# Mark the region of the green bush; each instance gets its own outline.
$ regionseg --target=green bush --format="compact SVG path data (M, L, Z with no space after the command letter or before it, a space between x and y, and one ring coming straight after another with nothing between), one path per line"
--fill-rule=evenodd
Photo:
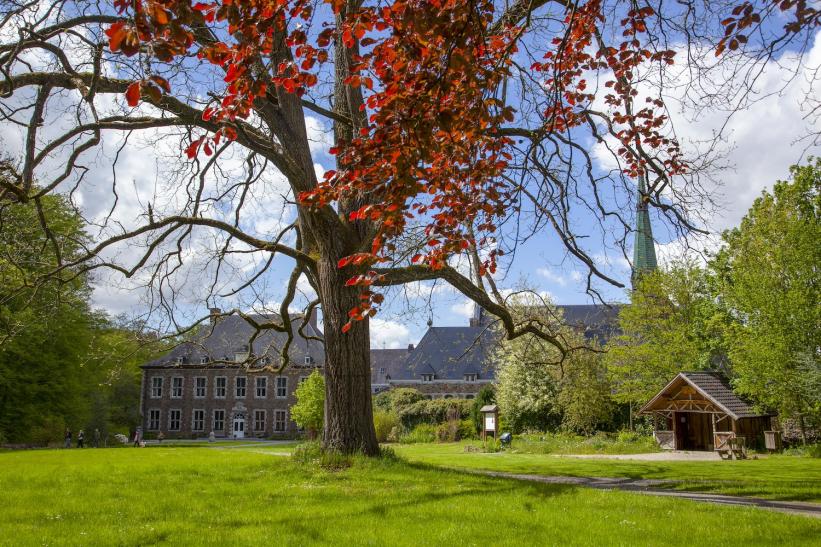
M382 443L386 442L390 442L389 439L394 428L399 427L399 418L392 412L380 410L374 412L373 416L375 429L378 442Z
M465 416L469 416L471 411L472 401L459 399L438 399L434 400L420 400L408 406L397 408L397 414L401 424L407 429L412 429L419 425L424 423L431 424L438 424L446 421L452 417L449 413L451 414L455 411L457 415L456 419Z
M436 437L438 442L455 442L459 440L459 424L460 422L452 420L438 425L436 429Z
M431 424L425 423L418 425L408 433L401 436L400 439L400 443L406 444L423 443L431 443L435 441L437 437L437 427Z
M478 436L475 425L472 419L464 419L459 422L459 437L461 440L476 439L478 438Z
M399 408L406 407L424 399L423 393L411 388L396 388L378 394L374 399L374 408L388 412L397 412Z
M632 432L622 432L615 434L599 432L591 436L584 436L566 432L559 433L530 433L517 436L513 444L519 452L545 454L629 454L655 452L660 450L658 445L652 437L642 435Z

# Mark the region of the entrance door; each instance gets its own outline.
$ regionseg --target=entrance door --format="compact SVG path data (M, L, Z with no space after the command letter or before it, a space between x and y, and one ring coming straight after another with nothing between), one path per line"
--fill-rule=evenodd
M710 449L712 434L711 415L704 413L678 412L673 416L676 421L676 448L680 450L706 450Z
M234 418L233 425L233 436L236 438L244 438L244 429L245 421L244 416L239 415Z

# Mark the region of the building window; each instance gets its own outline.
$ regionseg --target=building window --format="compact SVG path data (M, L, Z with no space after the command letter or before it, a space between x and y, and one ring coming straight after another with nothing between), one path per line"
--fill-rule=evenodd
M255 397L258 398L263 398L263 399L267 397L267 377L260 376L255 378Z
M386 368L382 367L379 368L379 373L380 375L384 375L386 372Z
M161 414L159 409L150 409L149 412L148 429L153 431L160 430L160 418Z
M266 410L254 410L254 431L258 432L262 432L265 430L265 426Z
M182 398L183 394L183 377L172 377L171 398Z
M299 384L301 384L307 380L308 378L308 376L301 376L299 379Z
M467 394L465 398L471 400L469 399L474 399L474 395L472 394Z
M213 431L218 432L224 432L225 424L225 410L214 410L213 425Z
M424 382L432 382L434 379L434 374L423 374L421 375L423 383Z
M168 426L169 431L180 431L181 413L181 409L171 409L169 412L169 428Z
M309 365L313 363L313 360L311 356L307 355L304 358L304 363L305 365Z
M235 398L246 398L247 377L236 377L235 382Z
M204 431L205 426L204 422L205 418L205 410L201 409L194 409L192 416L192 431Z
M227 389L227 377L215 377L214 394L214 398L225 398Z
M472 382L476 381L477 375L474 373L470 373L472 374L465 374L464 377L464 381L468 382Z
M163 377L152 377L151 382L151 398L162 398Z
M283 398L287 397L287 377L276 377L276 398Z
M286 428L287 414L285 410L274 410L274 432L285 432Z
M207 384L207 377L195 377L195 381L194 396L196 398L205 398L206 394Z

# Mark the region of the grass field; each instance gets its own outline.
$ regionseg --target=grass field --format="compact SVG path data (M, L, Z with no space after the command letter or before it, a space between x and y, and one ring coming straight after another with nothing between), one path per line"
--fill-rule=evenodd
M0 453L0 543L17 545L200 544L223 545L264 543L278 545L336 544L369 545L558 545L759 544L810 545L821 536L821 520L748 508L728 507L634 494L488 478L389 459L368 462L360 460L342 471L329 471L274 454L279 448L162 447L141 449L57 450Z
M656 461L585 459L526 453L505 452L497 453L465 453L465 445L478 443L455 443L451 444L395 445L396 452L410 461L460 469L479 469L519 473L564 476L619 477L642 479L666 479L672 481L669 487L683 490L708 492L783 500L821 502L821 459L790 456L773 456L756 460L732 461Z

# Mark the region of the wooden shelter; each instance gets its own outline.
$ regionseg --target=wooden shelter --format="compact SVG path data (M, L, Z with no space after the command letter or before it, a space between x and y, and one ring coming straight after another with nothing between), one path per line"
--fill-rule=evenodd
M770 430L772 414L762 414L736 395L722 376L714 372L682 372L666 385L656 396L640 409L639 414L654 415L660 419L656 422L664 425L665 429L657 429L653 434L662 448L681 450L711 450L726 451L730 454L745 447L763 446L765 430Z

